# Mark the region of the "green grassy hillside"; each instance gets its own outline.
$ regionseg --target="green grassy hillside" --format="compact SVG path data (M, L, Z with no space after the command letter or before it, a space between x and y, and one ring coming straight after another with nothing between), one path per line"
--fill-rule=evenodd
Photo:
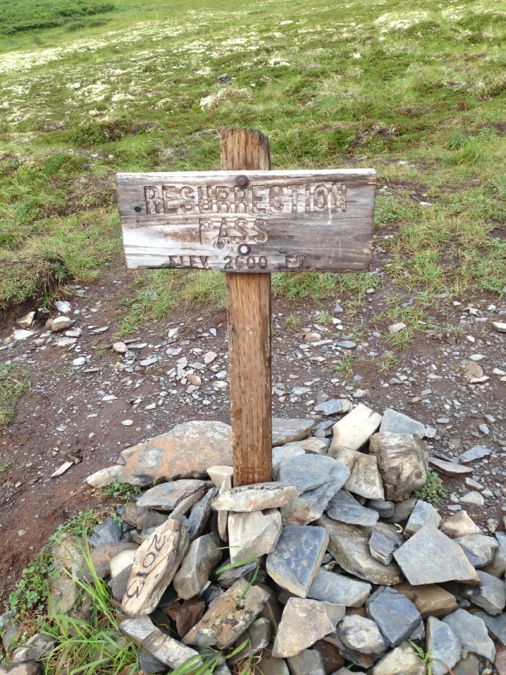
M237 125L258 127L269 135L276 167L375 166L381 179L376 211L378 232L393 235L381 243L387 248L386 272L402 293L408 291L423 308L439 293L501 292L504 286L506 198L505 156L506 14L504 4L490 0L462 0L458 2L382 0L349 0L345 2L278 0L249 3L175 2L114 0L114 10L105 2L9 0L0 12L0 308L36 295L67 278L90 282L109 260L122 260L114 198L114 173L119 170L181 170L219 167L218 127ZM217 289L188 275L147 273L133 302L159 297L162 310L168 305L161 296L188 281L187 297L207 297ZM371 284L371 277L292 277L275 281L284 292L322 294L344 284L357 290ZM68 4L83 9L82 15L64 14ZM30 16L32 23L17 33L21 16ZM33 30L37 25L46 26L53 15L55 28ZM221 284L221 276L209 275L212 284ZM86 7L99 12L90 17Z

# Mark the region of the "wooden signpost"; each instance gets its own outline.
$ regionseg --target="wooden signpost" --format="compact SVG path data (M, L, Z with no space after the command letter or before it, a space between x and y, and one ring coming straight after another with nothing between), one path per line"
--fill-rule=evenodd
M271 407L270 272L332 271L337 272L366 270L370 262L376 173L371 169L307 171L271 171L268 141L259 131L244 129L229 129L221 132L221 171L162 173L130 173L117 175L119 206L127 265L131 267L165 268L216 269L227 273L229 309L229 362L232 412L232 434L235 486L271 480L272 450Z

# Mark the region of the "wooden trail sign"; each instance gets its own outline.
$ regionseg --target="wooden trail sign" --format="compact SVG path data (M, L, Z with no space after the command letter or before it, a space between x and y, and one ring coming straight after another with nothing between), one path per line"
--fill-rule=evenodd
M271 480L270 273L276 271L355 271L367 269L370 262L376 175L373 169L302 171L271 171L268 140L256 130L232 129L221 131L221 171L162 173L121 173L117 175L118 198L126 259L128 267L211 269L226 271L229 300L230 372L235 485Z

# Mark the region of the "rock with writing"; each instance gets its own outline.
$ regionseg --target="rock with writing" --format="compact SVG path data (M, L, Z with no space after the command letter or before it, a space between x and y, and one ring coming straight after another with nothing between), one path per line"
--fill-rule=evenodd
M157 606L164 592L172 580L189 546L189 537L187 529L179 520L169 518L166 522L159 526L137 549L122 604L123 611L128 615L132 616L151 613Z

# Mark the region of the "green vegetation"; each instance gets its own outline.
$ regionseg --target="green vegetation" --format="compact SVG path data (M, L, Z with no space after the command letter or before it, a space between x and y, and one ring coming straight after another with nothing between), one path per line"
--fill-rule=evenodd
M58 527L46 546L39 551L33 562L24 569L14 589L9 595L8 604L11 611L22 620L27 620L46 611L49 591L49 578L55 573L51 548L63 534L71 534L81 538L87 537L100 518L99 514L94 508L81 512Z
M14 590L10 593L8 601L9 609L18 617L25 619L29 616L39 614L45 611L49 592L48 578L50 574L54 572L53 561L49 546L45 546L39 552L32 562L23 570Z
M102 492L107 495L115 498L119 498L123 501L128 501L132 495L141 493L141 488L127 483L123 483L116 480L108 486L102 489Z
M65 25L72 31L87 25L92 26L100 25L101 21L93 20L83 21L83 19L103 13L112 11L115 7L112 3L101 0L25 0L21 2L17 0L4 0L0 6L0 34L9 35L25 31L32 31L37 29L52 28Z
M399 0L348 3L346 10L322 0L311 3L262 0L253 7L185 0L169 6L161 0L143 2L84 0L7 0L0 12L0 143L0 266L0 309L33 297L43 305L57 285L71 279L89 283L110 263L122 264L120 237L114 202L114 174L119 170L186 170L219 168L219 126L258 126L269 136L276 168L376 167L379 179L375 224L387 257L380 262L391 292L411 295L421 313L409 325L426 331L423 317L443 292L453 296L501 292L505 286L506 247L502 225L506 218L505 140L504 109L506 12L495 0L463 0L457 5L421 0L414 9ZM125 305L124 333L146 319L158 318L182 303L224 304L224 280L221 274L158 271L140 274ZM294 274L273 276L274 292L291 297L340 297L350 313L364 302L367 288L380 285L378 274ZM395 350L415 334L411 330L390 341ZM225 72L232 80L226 85L216 79Z
M338 363L333 369L342 376L346 380L351 380L354 374L354 365L357 360L357 356L350 354L343 354L340 358Z
M7 366L0 364L0 429L8 424L12 419L15 413L17 403L23 394L29 387L26 375L25 373L16 374L11 366ZM6 461L5 465L9 464ZM4 467L3 471L7 470Z
M85 675L94 675L98 672L108 675L117 675L127 667L131 668L131 673L138 669L138 650L132 643L121 636L118 615L111 602L111 593L106 582L97 575L91 559L89 550L84 549L84 557L89 579L73 578L83 595L88 601L85 619L51 612L41 620L43 631L56 639L56 645L44 661L43 672L47 675L58 673L81 673Z
M437 472L430 470L427 473L427 479L425 485L416 492L415 496L419 499L429 502L436 507L447 497L447 493L443 486L443 483Z

